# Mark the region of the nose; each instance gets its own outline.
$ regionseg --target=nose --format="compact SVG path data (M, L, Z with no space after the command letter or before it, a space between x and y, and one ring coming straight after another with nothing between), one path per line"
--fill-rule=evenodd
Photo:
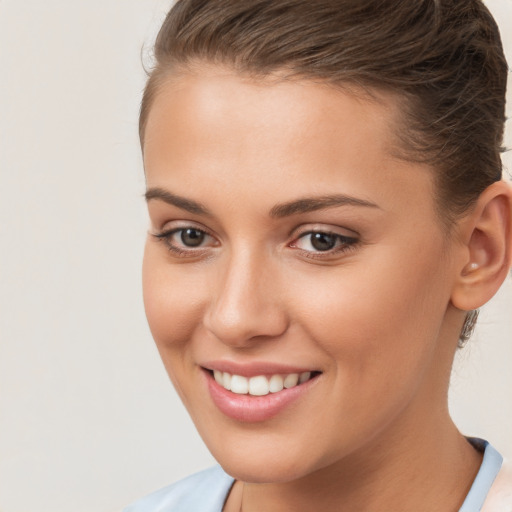
M264 340L274 339L284 333L288 326L288 319L282 300L278 275L271 268L268 261L246 251L245 253L233 255L217 275L214 281L210 295L210 300L204 316L204 325L215 337L225 344L240 348L249 347L257 340Z

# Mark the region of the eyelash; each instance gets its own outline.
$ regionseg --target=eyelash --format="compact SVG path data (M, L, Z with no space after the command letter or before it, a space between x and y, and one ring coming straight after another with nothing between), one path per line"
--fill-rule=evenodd
M305 257L312 259L326 259L335 255L346 253L355 249L359 242L359 238L343 235L327 230L309 230L298 235L294 239L288 246L296 249ZM215 238L206 231L189 225L185 227L175 228L158 233L151 233L154 238L165 243L167 249L175 255L179 257L188 257L199 256L211 246L197 246L196 248L184 245L185 249L176 245L172 240L173 236L181 234L182 237L185 231L190 230L200 234L200 236ZM335 245L332 249L324 250L309 250L303 249L297 246L298 241L314 235L324 235L334 238ZM309 244L312 245L312 239L310 238Z
M204 230L191 226L187 226L185 227L175 228L158 233L151 234L159 241L163 241L167 249L175 255L179 257L185 257L198 256L202 254L206 248L202 246L197 248L189 247L186 249L181 248L174 243L172 243L172 236L182 234L188 230L192 230L206 237L214 238L214 237ZM188 247L185 244L184 247Z
M317 229L319 230L309 230L299 234L289 246L294 247L301 252L303 256L313 259L324 259L351 251L355 249L359 242L359 238L343 235L327 230ZM319 250L314 251L303 249L297 246L297 242L302 239L306 239L313 236L312 235L325 235L334 239L335 246L331 249L323 251ZM312 245L312 238L309 238L309 244Z

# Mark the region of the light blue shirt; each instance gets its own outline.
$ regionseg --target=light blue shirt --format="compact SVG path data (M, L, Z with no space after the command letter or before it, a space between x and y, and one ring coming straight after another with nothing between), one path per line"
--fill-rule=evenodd
M480 511L492 485L503 463L503 458L499 452L491 445L486 441L474 438L467 439L480 451L484 453L482 463L468 494L459 512L476 512Z
M233 478L228 475L218 465L188 477L149 495L124 509L124 512L221 512L228 494L234 482ZM487 495L501 467L503 461L502 457L488 442L474 438L468 440L479 450L484 452L482 464L469 492L459 512L480 512Z

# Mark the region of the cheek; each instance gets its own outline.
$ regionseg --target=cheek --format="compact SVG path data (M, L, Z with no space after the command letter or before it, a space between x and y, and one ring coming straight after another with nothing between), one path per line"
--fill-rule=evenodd
M294 295L304 297L297 317L302 318L309 335L328 354L335 365L338 378L344 378L348 376L364 388L373 381L372 389L377 390L374 380L379 380L383 387L400 385L399 380L416 378L428 365L437 343L449 299L449 293L446 276L440 275L438 270L439 252L434 248L426 249L430 256L403 257L400 262L400 254L391 248L374 252L375 254L331 272L298 281L300 288L309 290L307 294L296 291Z
M145 251L143 265L143 292L146 315L151 332L164 361L167 367L166 351L177 352L186 350L187 343L192 337L194 330L200 322L202 311L202 302L201 291L204 287L198 286L198 276L183 269L183 265L170 264L160 247L155 248L148 242Z
M365 265L360 271L354 266L340 271L335 275L316 276L310 279L296 279L295 286L300 286L302 292L296 288L294 296L303 298L294 318L302 318L302 327L309 337L328 357L328 386L331 391L325 399L325 408L331 412L320 411L330 440L335 435L340 450L348 450L363 444L400 415L430 380L430 368L435 356L439 332L444 316L443 298L445 293L440 281L432 282L430 262L417 262L410 266L401 265L387 268L383 265L383 258L378 258L378 266ZM350 439L351 447L345 445L339 439Z

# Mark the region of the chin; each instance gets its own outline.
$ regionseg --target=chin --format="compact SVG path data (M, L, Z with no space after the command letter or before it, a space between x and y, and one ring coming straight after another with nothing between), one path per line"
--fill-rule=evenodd
M233 439L231 443L227 444L225 438L223 443L213 445L207 441L207 445L215 458L226 472L237 480L249 483L284 483L300 479L324 466L313 453L309 453L302 448L312 443L287 443L281 439L270 439L262 433L246 433L246 435L259 437L254 443L247 437L243 439Z
M237 480L249 483L269 484L270 483L284 483L298 480L314 471L314 470L303 465L298 465L286 460L277 460L277 457L263 460L249 461L247 458L242 461L243 457L235 460L229 459L224 456L218 460L224 471Z

